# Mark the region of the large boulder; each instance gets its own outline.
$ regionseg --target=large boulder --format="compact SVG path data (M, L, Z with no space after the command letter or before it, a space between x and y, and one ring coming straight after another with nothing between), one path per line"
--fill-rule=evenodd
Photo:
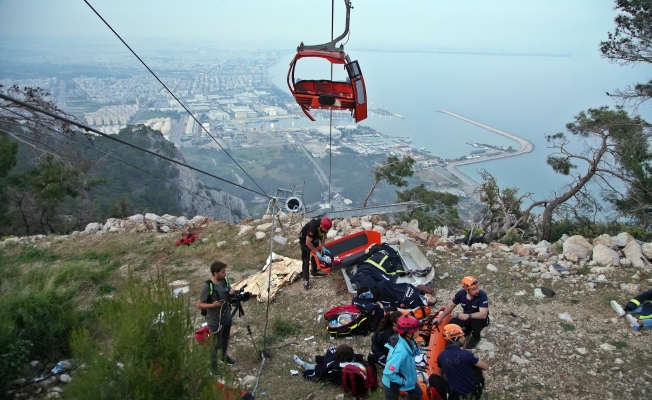
M530 257L533 255L532 254L528 248L526 248L523 244L516 242L512 247L512 249L518 256L523 257Z
M126 218L135 225L138 225L144 223L144 218L142 214L137 214Z
M414 232L420 233L419 224L418 220L414 219L408 223L404 221L401 225L402 228L409 231Z
M593 253L592 258L598 265L607 267L614 266L618 266L620 262L618 253L606 245L604 244L597 244L593 249Z
M95 223L89 223L84 230L85 234L94 234L98 232L101 228L101 224L97 223L93 222Z
M577 255L580 259L584 259L592 257L593 245L586 240L583 236L579 235L574 235L563 242L563 253L573 253Z
M640 244L635 240L631 240L633 241L629 241L623 250L623 254L630 260L633 266L640 269L645 268L651 264L647 260L643 254L642 248Z
M439 227L434 230L434 234L445 238L449 236L449 228L446 226L442 226L444 227Z
M258 231L264 232L271 229L272 225L272 223L265 223L257 226L256 229Z
M147 221L151 221L161 224L169 223L165 219L155 214L151 213L146 213L145 216L145 220Z
M652 261L652 243L646 243L642 245L642 251L645 256L647 259Z
M630 234L626 232L623 232L612 238L615 245L621 248L622 248L626 247L629 242L634 241L635 241L635 238Z
M238 237L246 234L250 232L254 229L252 226L246 225L241 225L238 233Z
M611 236L607 234L603 234L593 240L593 245L596 246L600 244L601 244L611 249L615 250L619 249L618 248L615 243Z

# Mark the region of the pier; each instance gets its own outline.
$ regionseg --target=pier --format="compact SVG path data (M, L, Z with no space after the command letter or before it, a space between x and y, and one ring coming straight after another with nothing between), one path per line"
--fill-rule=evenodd
M382 109L369 107L368 110L369 112L376 113L380 115L389 116L394 116L405 120L405 116Z
M520 149L512 153L503 153L489 156L470 159L451 162L449 164L451 167L486 161L496 159L515 156L526 153L532 152L535 146L530 142L517 136L497 129L452 112L445 110L439 110L438 112L443 113L462 120L511 139L519 143Z

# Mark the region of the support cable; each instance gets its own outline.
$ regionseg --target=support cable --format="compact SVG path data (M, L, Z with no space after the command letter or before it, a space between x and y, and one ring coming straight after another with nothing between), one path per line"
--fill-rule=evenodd
M260 353L260 357L263 359L257 375L256 383L253 390L252 395L255 398L256 391L258 386L263 367L266 361L266 354L268 351L266 342L268 337L266 333L267 331L269 319L269 309L271 301L271 281L273 265L273 240L275 220L278 210L278 201L276 198L272 198L269 203L269 207L272 211L272 222L270 240L270 244L268 272L267 300L266 305L265 320L265 324L263 332L263 347Z
M83 0L91 9L132 53L155 78L167 91L184 109L202 129L227 155L243 172L265 195L266 197L270 197L265 192L231 155L215 138L197 119L191 112L161 80L147 65L110 25L92 6L87 0Z
M329 136L329 168L328 191L328 199L329 213L331 210L331 193L332 171L332 138L333 116L333 111L331 107L330 111ZM334 34L334 4L335 0L332 0L332 9L331 32L331 41L333 40ZM333 66L332 62L330 66L331 72L330 80L333 81Z
M61 132L46 125L32 119L24 116L19 113L2 106L3 109L29 121L37 125L39 125L81 145L94 150L107 156L141 171L149 175L161 180L189 193L212 202L231 211L237 211L210 198L204 196L180 185L174 183L164 178L154 174L131 163L117 157L112 154L99 149L94 146L87 144L72 137L67 136Z
M78 127L85 130L99 135L109 139L131 147L190 169L203 174L240 188L254 193L267 198L273 198L265 193L261 193L251 189L212 174L187 164L162 155L130 143L113 136L107 134L73 120L69 119L19 100L6 95L0 92L0 98L7 100L36 112L43 114Z

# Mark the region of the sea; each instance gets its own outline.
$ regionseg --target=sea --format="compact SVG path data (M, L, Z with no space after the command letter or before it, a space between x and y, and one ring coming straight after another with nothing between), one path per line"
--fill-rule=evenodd
M596 51L578 54L541 55L365 51L346 50L351 58L358 61L365 80L368 105L402 115L404 119L375 114L359 123L391 136L410 136L413 146L422 147L441 158L452 158L467 155L475 149L469 142L519 147L515 141L438 111L447 110L492 127L529 140L535 147L532 153L462 166L460 170L480 183L479 171L486 170L495 177L500 187L518 188L520 193L532 193L534 199L539 200L552 195L553 191L568 182L569 178L554 173L546 163L546 157L551 153L545 136L566 131L566 127L580 111L603 106L615 107L615 102L605 93L639 82L647 82L650 78L650 66L619 66L601 58L596 47ZM294 53L281 54L269 70L274 84L288 93L287 74ZM330 62L319 60L310 62L297 76L306 79L330 79ZM319 118L315 123L303 116L300 120L280 120L275 126L328 126L330 121ZM652 101L637 110L648 121L652 121ZM342 66L335 65L334 78L343 77ZM334 126L355 123L335 120ZM575 150L582 150L582 145L576 145Z

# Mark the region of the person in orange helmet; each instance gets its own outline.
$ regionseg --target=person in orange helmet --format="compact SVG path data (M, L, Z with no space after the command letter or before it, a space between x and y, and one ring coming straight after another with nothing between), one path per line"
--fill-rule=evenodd
M473 276L468 276L461 279L462 289L457 292L451 301L436 320L436 323L440 323L457 305L461 305L463 312L450 320L450 324L456 324L462 327L466 336L471 336L470 340L466 342L466 349L473 349L477 345L481 338L480 334L483 328L489 324L489 307L487 294L483 291L479 289L479 283Z
M481 398L485 381L481 371L489 368L486 362L479 359L471 352L461 348L467 339L460 325L454 324L447 324L443 330L443 335L446 342L445 349L441 351L437 358L437 363L439 367L438 376L433 375L429 377L429 385L434 386L439 382L439 387L444 387L447 385L441 385L442 378L445 377L447 381L448 400L456 400L462 398Z

